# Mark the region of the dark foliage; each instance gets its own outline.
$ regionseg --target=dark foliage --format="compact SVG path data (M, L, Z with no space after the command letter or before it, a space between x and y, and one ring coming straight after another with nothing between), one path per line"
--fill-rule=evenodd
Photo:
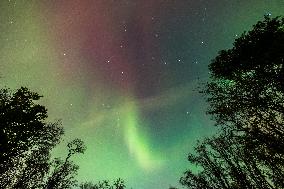
M90 182L84 183L80 185L80 189L125 189L126 187L124 181L121 179L117 179L117 180L112 183L111 183L108 181L107 180L94 184Z
M284 188L284 91L284 18L279 17L273 18L265 16L265 19L254 25L252 30L244 34L239 38L235 40L233 48L228 50L222 50L209 66L211 73L211 80L207 83L206 88L203 92L207 97L210 107L208 112L216 121L216 125L221 128L221 135L207 139L197 145L196 150L196 154L189 154L189 161L199 167L200 171L196 172L188 170L181 179L181 183L189 188L206 188L210 189L221 188Z
M75 153L83 153L85 149L82 140L76 139L68 144L68 155L64 161L59 159L52 160L50 156L51 151L60 141L61 137L63 134L63 130L59 122L51 123L44 122L47 117L47 111L45 107L35 103L41 97L36 93L30 91L26 88L20 88L14 93L7 89L1 89L0 92L0 188L35 188L59 189L68 188L75 185L76 181L74 177L78 168L70 159Z

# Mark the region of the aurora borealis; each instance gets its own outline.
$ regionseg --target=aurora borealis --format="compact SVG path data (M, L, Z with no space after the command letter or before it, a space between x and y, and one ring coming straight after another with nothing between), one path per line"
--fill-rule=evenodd
M82 138L88 147L85 154L73 159L80 167L78 181L97 181L107 179L124 178L128 187L140 189L148 188L163 189L172 185L176 186L179 178L188 167L186 156L192 150L197 139L215 132L210 119L206 114L206 103L198 91L198 85L208 78L207 65L219 50L231 47L234 39L267 14L274 16L284 13L284 0L179 0L175 1L157 0L56 0L31 1L17 0L0 0L0 62L1 86L7 86L14 89L23 85L43 95L42 104L47 105L50 121L61 119L66 132L62 146L54 150L56 155L65 155L64 144L75 137Z

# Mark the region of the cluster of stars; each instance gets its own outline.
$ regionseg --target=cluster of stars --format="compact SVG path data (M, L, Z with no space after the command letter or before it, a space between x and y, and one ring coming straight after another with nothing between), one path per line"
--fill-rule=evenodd
M170 65L166 68L165 66L165 69L169 69L173 67L175 62L175 61L170 57L166 57L156 58L155 55L155 51L153 52L149 51L153 54L154 52L154 55L150 56L151 63L146 61L148 60L145 57L145 62L141 62L141 65L144 67L148 65L157 64L166 65ZM150 18L154 25L150 28L148 28L153 30L152 36L153 34L154 38L160 38L161 36L165 37L170 40L173 40L173 36L169 33L168 36L164 36L164 34L159 31L156 27L160 24L158 18L157 20L155 16L151 16ZM124 53L131 53L133 49L128 49L127 47L129 42L127 42L128 38L124 38L119 44L118 42L118 48L128 50L123 52ZM182 63L184 66L188 66L190 62L194 62L192 63L197 64L200 62L198 60L192 61L188 61L187 58L176 58L176 62L178 63ZM121 32L128 32L128 28L131 27L130 22L129 24L126 20L122 20L122 28ZM110 57L109 57L104 60L106 64L116 64L116 59L112 59L112 57L116 57L118 55L114 55ZM124 71L122 67L119 71L121 76L121 80L124 80L126 75L125 70ZM206 42L202 40L200 43L202 45L199 47L204 47ZM207 8L204 8L204 18L206 15ZM63 57L64 56L68 56L66 52L62 52ZM158 41L151 41L151 43L161 43ZM173 53L169 56L174 56L175 54ZM158 47L160 46L158 45L154 45ZM144 56L147 57L147 54ZM171 59L173 60L169 60L169 59ZM167 59L165 60L162 59ZM169 63L172 62L171 64Z

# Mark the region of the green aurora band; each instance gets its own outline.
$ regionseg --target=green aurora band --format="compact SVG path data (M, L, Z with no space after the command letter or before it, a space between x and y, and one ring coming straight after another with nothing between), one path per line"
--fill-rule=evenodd
M218 50L230 47L235 37L250 27L265 14L279 15L283 14L284 4L283 0L257 0L228 2L223 0L217 2L205 1L181 1L177 2L149 1L133 1L132 3L107 1L46 1L2 0L0 4L0 53L1 85L15 89L21 86L25 86L45 96L40 102L48 107L49 121L61 119L66 132L62 145L54 150L54 156L66 156L65 143L76 137L83 139L88 147L85 154L73 159L80 167L78 181L97 181L107 179L124 178L129 186L137 189L148 188L167 188L170 184L176 185L180 176L188 167L186 156L197 140L214 132L211 120L205 115L206 105L196 89L200 81L205 81L208 77L207 65L216 54ZM206 47L201 43L200 39L206 41ZM153 31L160 34L150 36ZM199 64L191 64L198 59ZM150 62L154 58L158 63ZM141 66L146 63L146 68ZM206 20L202 22L204 15Z

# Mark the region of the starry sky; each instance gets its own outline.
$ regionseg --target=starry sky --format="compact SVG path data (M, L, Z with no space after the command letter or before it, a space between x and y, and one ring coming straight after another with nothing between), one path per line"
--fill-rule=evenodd
M97 181L107 179L123 178L129 186L137 189L152 188L158 189L167 188L171 185L176 186L181 175L190 166L186 159L188 152L191 152L197 140L214 132L213 123L205 113L207 104L198 91L199 84L207 81L209 73L207 66L220 50L232 47L232 42L244 31L250 29L253 24L262 19L265 14L276 16L284 13L284 0L81 0L44 0L40 1L8 0L0 0L0 65L1 87L7 86L13 89L25 86L45 96L40 102L48 107L50 121L61 119L66 132L63 143L53 153L59 156L66 155L65 143L77 137L83 139L88 147L86 153L73 159L81 167L77 177L79 181Z

